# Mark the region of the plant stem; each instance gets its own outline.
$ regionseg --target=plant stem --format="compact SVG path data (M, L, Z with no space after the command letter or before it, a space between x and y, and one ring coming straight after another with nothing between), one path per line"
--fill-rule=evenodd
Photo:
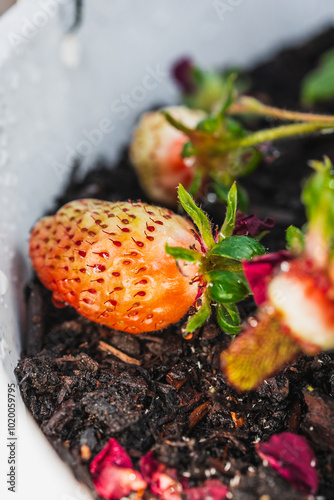
M234 140L215 145L212 151L213 153L218 154L225 153L237 149L250 147L264 142L302 135L325 129L330 130L331 127L327 124L317 122L313 123L300 123L282 126L269 129L266 129L253 133L246 137L236 140ZM334 121L332 127L334 130Z
M163 110L162 112L168 122L175 128L190 137L194 132L194 130L181 122L177 119L172 116L172 114L167 111Z
M322 123L334 126L334 116L308 113L296 112L265 105L256 99L251 97L244 96L239 98L236 102L231 105L228 111L229 114L252 114L279 119L282 120L292 121L315 122Z

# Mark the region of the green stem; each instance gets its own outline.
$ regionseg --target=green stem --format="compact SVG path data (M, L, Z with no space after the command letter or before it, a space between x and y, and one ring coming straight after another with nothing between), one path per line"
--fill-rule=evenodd
M175 118L167 111L163 110L162 113L165 117L168 122L175 128L180 131L184 133L188 136L191 136L194 132L193 128L188 127L181 122Z
M297 124L285 125L269 129L264 129L249 135L249 136L222 144L215 145L212 152L216 154L222 154L237 149L245 148L257 145L264 142L297 136L311 133L317 131L330 128L328 124L320 123L299 123ZM332 127L334 129L334 122Z
M262 103L256 99L251 97L244 96L239 98L236 102L231 105L228 111L229 114L252 114L284 120L291 121L314 122L322 123L334 126L334 116L299 112L291 111L268 106Z

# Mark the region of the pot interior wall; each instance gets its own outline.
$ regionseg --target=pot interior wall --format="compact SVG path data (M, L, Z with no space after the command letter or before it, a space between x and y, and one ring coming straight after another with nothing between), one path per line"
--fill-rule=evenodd
M128 0L96 0L83 2L82 20L75 30L71 30L75 17L75 2L71 0L29 1L22 0L0 18L0 107L2 111L0 125L0 326L1 390L4 394L0 404L1 418L6 419L4 404L8 382L14 381L13 370L20 355L24 319L23 288L30 271L27 251L29 231L36 220L52 205L52 201L72 171L74 158L79 157L86 169L100 156L115 159L121 146L128 141L135 122L142 111L156 104L168 104L177 100L177 93L168 76L171 64L180 56L191 55L199 65L210 68L229 64L247 66L292 42L302 40L326 26L334 20L331 0L315 4L312 0L281 0L278 5L275 0L209 0L171 2L167 0L143 0L139 3ZM19 444L19 477L18 494L28 498L43 499L47 490L49 500L70 497L84 500L85 495L27 416L18 396L17 400ZM37 464L35 474L28 465L32 460ZM6 468L6 457L2 449L0 458Z

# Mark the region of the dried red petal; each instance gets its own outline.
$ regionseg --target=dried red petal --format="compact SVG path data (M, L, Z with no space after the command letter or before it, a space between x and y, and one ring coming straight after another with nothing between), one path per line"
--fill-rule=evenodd
M237 213L234 231L233 230L233 235L247 235L256 236L260 235L264 231L268 231L274 227L275 223L274 219L267 217L262 221L254 214L246 215L241 214L239 217Z
M186 491L187 500L205 500L209 499L216 500L224 500L229 490L227 486L222 483L218 480L211 479L213 480L208 480L204 482L202 486L192 488L188 488Z
M318 489L318 477L315 469L316 463L316 458L306 439L302 436L287 432L271 436L268 442L264 443L259 442L256 446L256 450L260 457L265 460L294 487L303 494L316 494Z
M92 461L90 465L90 473L91 471L94 486L98 494L104 498L117 500L128 495L133 491L137 491L145 489L147 485L140 473L133 468L132 462L126 451L120 446L116 439L110 439L105 447Z
M194 71L194 66L190 58L185 57L178 60L173 66L171 72L173 78L181 90L184 94L189 95L194 93L196 89L196 85L194 80L193 69Z
M287 251L283 250L276 253L256 257L249 261L243 261L243 269L252 291L254 295L254 299L257 305L260 305L267 300L267 295L266 291L268 282L275 268L284 261L292 259L292 254Z
M158 495L161 500L181 500L181 494L183 489L181 484L177 479L177 473L175 469L168 469L164 464L159 462L153 457L153 453L151 452L140 459L140 469L144 479L149 485L153 494Z
M126 451L119 444L116 439L111 438L107 444L101 451L93 460L90 465L90 470L92 474L97 473L100 468L109 465L117 465L121 467L131 468L133 467L132 462Z

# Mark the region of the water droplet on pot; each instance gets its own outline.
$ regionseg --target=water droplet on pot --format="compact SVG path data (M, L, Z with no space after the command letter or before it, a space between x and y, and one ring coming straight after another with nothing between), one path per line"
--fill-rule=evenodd
M7 291L9 286L9 282L7 277L3 271L1 269L0 271L0 295L5 295L5 294Z
M81 49L80 45L79 40L76 34L70 33L65 36L61 44L60 51L61 60L66 67L71 68L77 68L80 62L81 56Z

